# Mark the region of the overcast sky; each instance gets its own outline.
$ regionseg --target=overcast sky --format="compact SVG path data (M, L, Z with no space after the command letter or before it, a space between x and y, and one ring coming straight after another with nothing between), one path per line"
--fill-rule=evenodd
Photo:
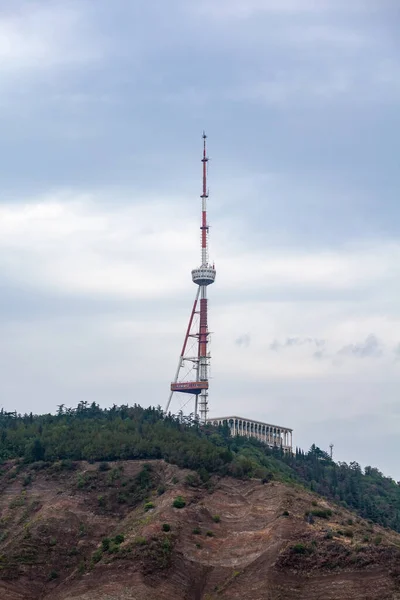
M53 412L60 403L75 406L79 401L165 405L196 288L191 281L190 270L198 265L202 130L209 134L209 219L211 224L210 257L217 265L217 282L209 289L213 363L210 390L210 415L237 414L294 428L294 443L306 449L314 442L326 451L332 441L336 459L371 464L400 480L399 453L400 421L400 211L399 194L400 8L398 0L105 0L16 1L0 3L0 404L7 410Z

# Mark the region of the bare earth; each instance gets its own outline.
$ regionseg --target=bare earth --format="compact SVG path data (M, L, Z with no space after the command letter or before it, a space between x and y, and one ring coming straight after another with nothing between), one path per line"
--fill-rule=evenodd
M258 480L242 481L229 478L217 479L208 487L190 487L185 480L188 473L162 461L149 461L155 488L166 488L160 496L155 489L136 501L132 501L136 476L143 468L144 462L126 461L110 465L110 470L100 471L97 464L79 463L73 468L58 466L34 471L11 464L4 466L0 479L0 600L329 600L400 600L400 535L370 524L347 511L295 486L272 482L264 485ZM315 516L310 524L305 517L306 511L330 509L333 513L326 518ZM173 500L180 495L186 500L186 507L179 509L171 507ZM155 507L145 511L145 501L152 501ZM116 534L123 534L123 541L114 542ZM102 545L103 538L110 538L109 547ZM163 531L162 524L170 525L170 531Z

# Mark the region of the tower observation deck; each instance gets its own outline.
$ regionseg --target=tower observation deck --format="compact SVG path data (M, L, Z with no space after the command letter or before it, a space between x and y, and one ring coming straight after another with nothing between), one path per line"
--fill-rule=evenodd
M200 266L192 270L192 280L198 287L176 372L174 380L171 384L170 394L166 408L167 413L174 393L181 393L194 395L195 400L194 415L203 423L207 421L210 355L208 347L209 343L207 287L215 282L216 272L214 264L209 264L208 251L208 245L209 227L207 217L207 201L208 197L207 180L207 166L208 160L206 144L207 136L203 132L202 181L201 208L201 262ZM194 340L195 344L189 344Z

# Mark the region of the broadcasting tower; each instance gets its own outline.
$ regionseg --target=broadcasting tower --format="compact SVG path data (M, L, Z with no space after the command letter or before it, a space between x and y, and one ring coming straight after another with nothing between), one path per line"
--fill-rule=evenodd
M208 196L207 183L207 167L208 159L206 151L206 142L207 136L203 132L203 184L201 197L202 203L201 236L201 266L192 271L192 280L198 287L183 345L174 381L171 384L171 390L166 409L168 413L173 394L178 392L195 395L195 418L200 418L200 422L205 423L207 418L208 404L208 373L210 362L210 354L208 350L209 335L208 326L207 286L215 282L216 270L208 261L208 238L209 228L207 220L207 200Z

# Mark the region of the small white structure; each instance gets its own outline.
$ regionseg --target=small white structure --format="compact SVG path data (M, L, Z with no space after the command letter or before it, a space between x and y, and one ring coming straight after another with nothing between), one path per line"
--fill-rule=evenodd
M240 435L250 437L254 437L272 447L276 446L281 447L286 451L292 451L292 436L293 430L289 428L257 421L237 416L228 416L224 417L207 419L207 422L215 426L228 425L231 431L231 436Z

